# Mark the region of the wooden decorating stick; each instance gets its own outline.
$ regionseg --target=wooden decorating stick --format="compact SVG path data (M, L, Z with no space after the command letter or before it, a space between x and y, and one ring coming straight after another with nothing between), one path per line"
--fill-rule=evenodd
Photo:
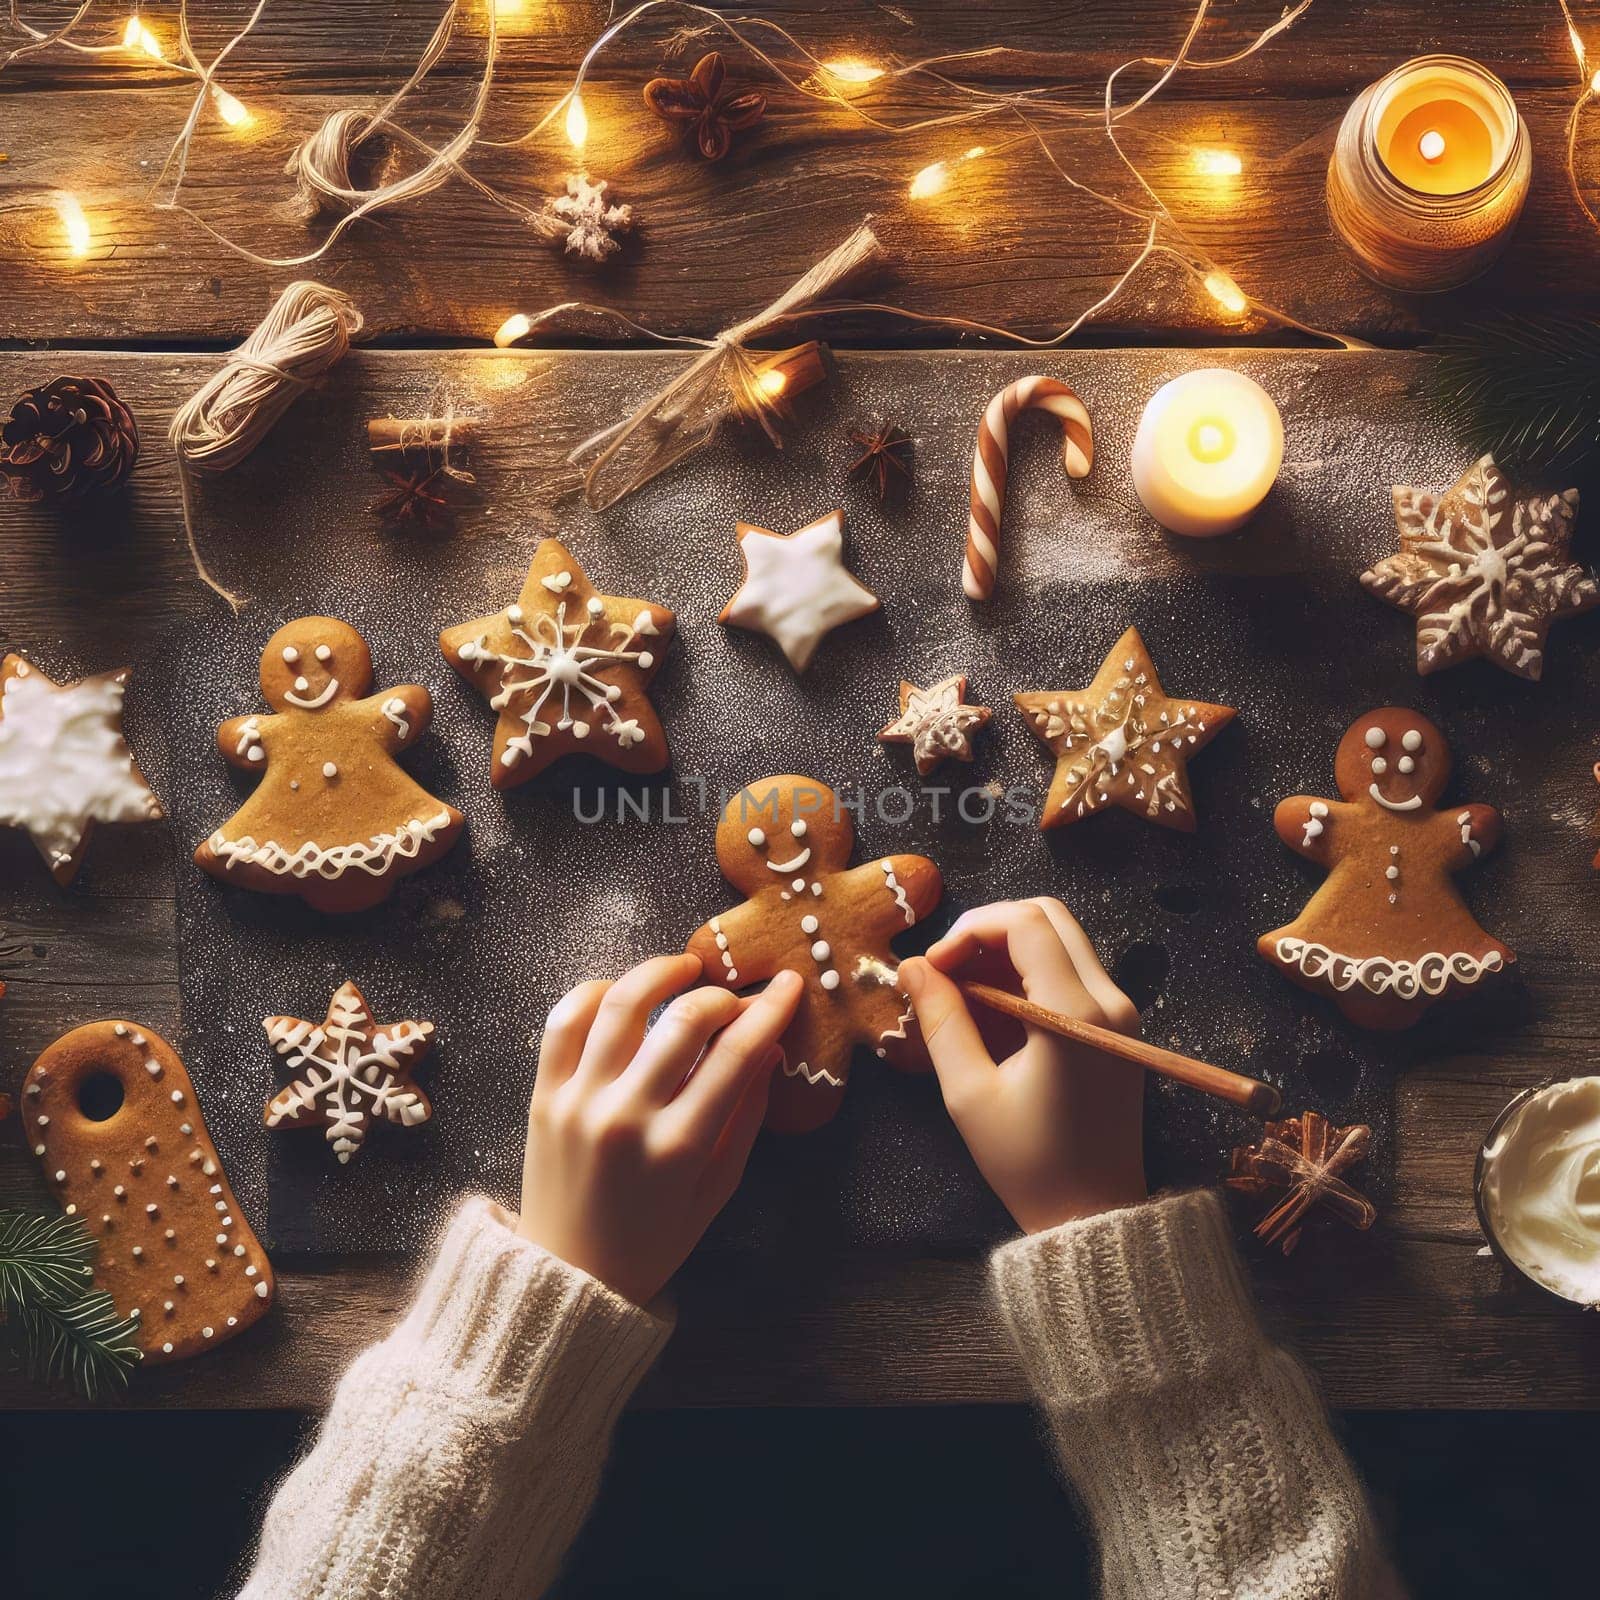
M1085 1021L1046 1009L1020 996L987 984L957 980L957 987L969 1001L1139 1066L1263 1118L1275 1116L1281 1106L1280 1092L1271 1085ZM899 972L870 957L862 957L857 965L856 980L896 986Z

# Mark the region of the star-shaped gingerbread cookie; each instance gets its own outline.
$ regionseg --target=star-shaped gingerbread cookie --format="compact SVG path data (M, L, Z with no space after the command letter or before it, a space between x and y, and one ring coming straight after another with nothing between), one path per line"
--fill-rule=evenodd
M881 743L911 744L916 768L920 776L927 776L948 756L968 763L973 759L972 734L987 724L993 714L990 708L966 703L967 677L958 674L946 678L925 689L903 680L900 684L900 715L876 735Z
M642 774L662 771L669 759L666 736L646 691L676 630L672 611L649 602L598 593L581 566L561 542L548 538L539 544L518 600L501 611L442 631L439 642L446 659L486 696L498 715L491 767L491 784L503 790L524 783L565 755L580 749L623 771Z
M430 1120L433 1106L413 1081L413 1070L431 1048L434 1030L432 1022L409 1020L377 1025L368 1001L354 983L346 982L333 994L326 1019L321 1024L290 1016L270 1016L262 1022L269 1040L295 1073L295 1079L268 1102L263 1115L267 1128L322 1128L341 1165L361 1149L368 1130L380 1119L408 1127Z
M57 684L21 655L7 654L0 663L0 825L26 829L58 884L70 885L81 865L88 835L97 822L126 823L161 819L163 810L130 753L121 726L128 669L95 675L67 685Z
M1013 698L1032 732L1056 754L1057 762L1040 820L1041 828L1061 827L1109 806L1120 806L1161 825L1185 832L1194 832L1196 822L1186 762L1236 716L1234 708L1166 696L1150 656L1136 628L1129 628L1116 644L1087 690L1020 693Z
M1481 656L1526 680L1540 679L1547 635L1552 623L1600 605L1600 583L1568 557L1578 505L1577 490L1546 496L1517 495L1491 455L1484 455L1445 493L1395 485L1392 492L1401 549L1361 575L1364 587L1416 618L1417 667L1424 676Z
M806 670L824 636L836 627L880 609L879 599L848 572L843 563L843 511L839 509L787 536L741 522L736 529L745 566L745 579L719 615L719 621L766 634L778 644L796 673Z

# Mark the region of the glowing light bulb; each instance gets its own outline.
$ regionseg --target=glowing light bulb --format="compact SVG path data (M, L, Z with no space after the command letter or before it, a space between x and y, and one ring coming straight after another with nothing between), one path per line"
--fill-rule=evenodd
M1596 96L1600 96L1600 70L1597 70L1593 75L1590 81L1590 94Z
M524 337L531 331L532 325L530 318L526 314L518 312L506 319L494 335L494 344L500 348L506 348Z
M857 88L866 86L884 76L884 69L873 64L856 58L841 58L823 63L825 71L841 84Z
M1236 442L1232 427L1222 418L1205 418L1195 423L1189 434L1188 443L1189 450L1196 460L1209 465L1226 459L1232 453Z
M909 188L909 196L913 199L922 199L931 197L943 191L948 184L949 172L947 164L943 161L937 161L921 169L915 176Z
M77 197L68 191L56 191L53 196L53 204L64 230L69 251L74 257L81 258L87 254L92 242L92 234L88 220Z
M574 147L582 148L588 136L588 120L580 92L575 88L570 94L565 123L566 136Z
M212 97L218 113L224 123L231 128L247 127L253 120L252 115L239 99L219 85L212 84Z
M1207 149L1197 149L1194 154L1194 166L1197 173L1209 177L1237 177L1242 171L1242 162L1239 156L1231 151Z
M164 60L164 52L158 39L142 22L139 16L136 12L128 20L125 26L122 43L125 48L140 51L155 60L160 61Z
M494 12L497 19L520 16L526 10L526 0L492 0Z
M1419 153L1424 161L1435 164L1443 157L1446 147L1444 136L1436 130L1430 129L1421 135L1418 146Z
M757 381L759 389L764 395L774 398L782 394L787 386L787 378L783 371L776 368L770 368L761 373Z
M1202 281L1204 288L1225 311L1233 315L1240 315L1248 308L1248 300L1232 277L1222 269L1214 269L1206 274Z

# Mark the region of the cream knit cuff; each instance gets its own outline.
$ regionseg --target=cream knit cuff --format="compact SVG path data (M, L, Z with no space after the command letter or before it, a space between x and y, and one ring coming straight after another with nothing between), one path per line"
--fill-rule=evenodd
M615 1386L620 1404L656 1358L672 1331L672 1319L639 1308L590 1276L513 1233L508 1215L487 1199L475 1197L463 1202L450 1224L410 1312L387 1343L416 1385L508 1401L513 1409L529 1408L568 1387Z
M991 1271L1000 1306L1030 1379L1044 1404L1075 1408L1133 1395L1152 1397L1168 1386L1181 1387L1244 1370L1260 1353L1262 1338L1218 1193L1207 1190L1172 1194L1136 1206L1075 1221L1004 1245L992 1256Z

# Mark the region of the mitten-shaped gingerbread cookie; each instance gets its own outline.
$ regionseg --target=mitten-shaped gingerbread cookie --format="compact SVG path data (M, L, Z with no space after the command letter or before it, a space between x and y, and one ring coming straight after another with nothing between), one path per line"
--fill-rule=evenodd
M1446 993L1471 988L1515 959L1514 953L1480 928L1455 887L1452 875L1494 847L1501 826L1498 812L1482 804L1433 809L1449 780L1450 751L1438 728L1413 712L1391 707L1371 712L1356 721L1342 738L1334 762L1339 801L1295 796L1278 804L1273 822L1288 847L1329 870L1329 876L1295 921L1260 938L1258 951L1295 983L1330 996L1351 1021L1371 1029L1408 1027Z
M84 1224L97 1243L94 1286L109 1293L119 1313L139 1320L139 1344L147 1362L175 1359L201 1352L248 1328L270 1307L274 1286L271 1265L238 1207L200 1113L192 1082L173 1048L151 1030L127 1021L105 1021L78 1027L55 1041L36 1060L25 1081L22 1098L26 1132L61 1206Z
M686 949L701 959L706 977L733 990L759 983L787 968L801 974L806 987L794 1020L781 1041L784 1057L772 1084L766 1125L783 1132L811 1131L838 1112L855 1045L865 1045L903 1071L926 1068L927 1059L908 999L874 975L897 964L890 941L936 907L942 891L941 875L933 861L918 855L896 855L848 869L854 840L852 823L832 790L816 779L782 774L749 785L731 798L716 829L715 854L725 876L750 898L711 920L691 937Z
M363 699L373 680L371 657L361 634L336 619L311 615L288 623L270 638L260 661L260 688L275 713L236 717L222 724L217 735L221 752L234 766L263 775L256 793L194 853L197 864L220 880L267 893L297 894L321 912L352 912L368 909L387 898L400 878L433 863L453 845L463 826L462 814L422 789L393 758L419 741L431 718L431 695L422 685L403 685Z

